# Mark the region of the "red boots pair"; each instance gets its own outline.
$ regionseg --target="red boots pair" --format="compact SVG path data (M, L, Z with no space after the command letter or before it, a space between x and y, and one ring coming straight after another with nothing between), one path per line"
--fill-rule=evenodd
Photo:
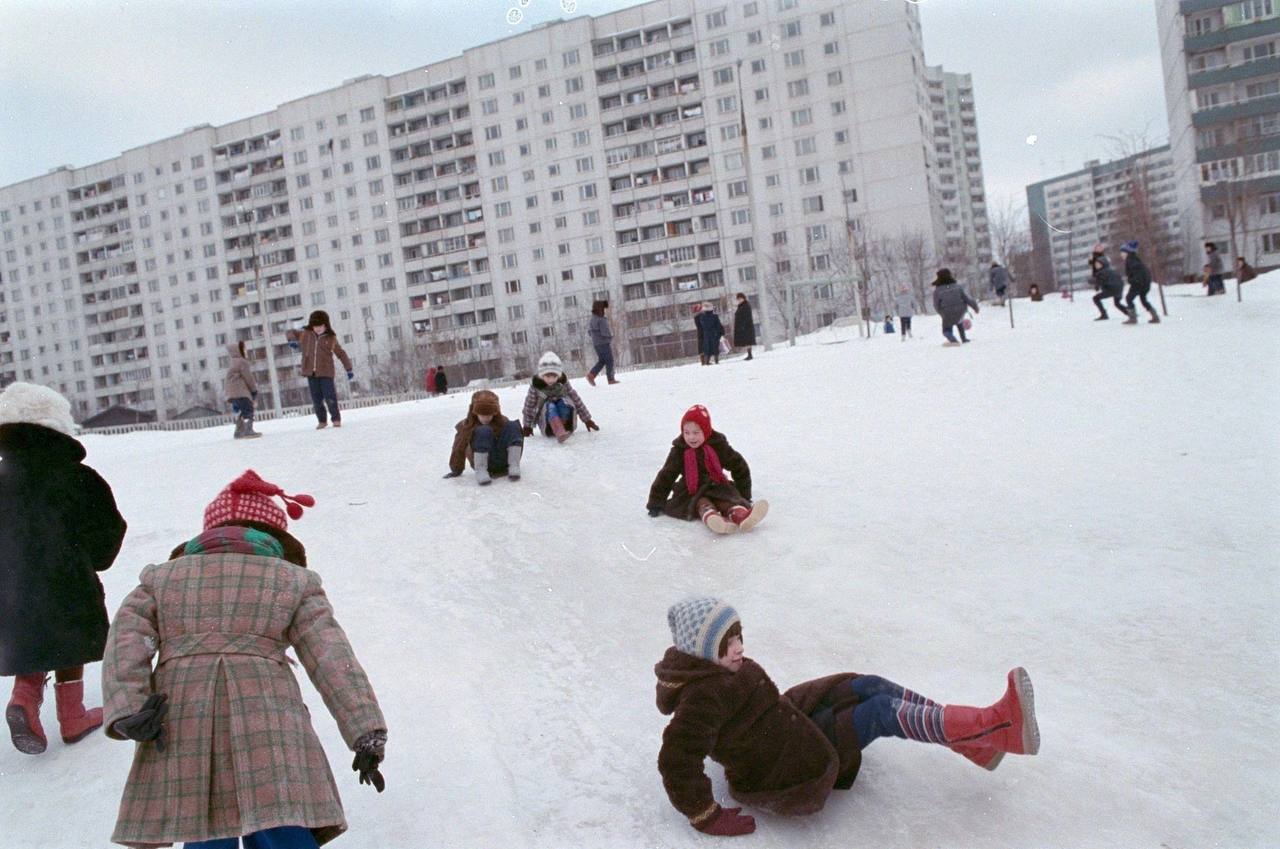
M26 754L40 754L47 748L47 739L39 717L44 694L45 675L40 673L17 676L12 696L6 710L5 716L15 748ZM67 745L77 742L102 725L103 715L101 707L86 710L83 704L83 680L74 680L55 683L56 710L62 739Z
M713 507L708 506L701 514L702 521L712 531L719 534L731 534L739 532L747 532L756 526L767 514L769 505L767 501L761 500L756 502L749 508L745 506L737 505L729 509L727 517Z

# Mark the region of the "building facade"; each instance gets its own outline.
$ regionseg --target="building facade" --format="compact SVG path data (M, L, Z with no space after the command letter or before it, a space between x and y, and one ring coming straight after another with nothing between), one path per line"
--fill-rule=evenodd
M1036 276L1043 289L1087 288L1092 285L1087 263L1094 245L1101 242L1113 249L1132 239L1139 240L1139 253L1162 283L1179 276L1185 264L1185 247L1179 201L1179 184L1169 146L1165 145L1105 163L1090 160L1083 169L1028 186L1026 190Z
M930 66L927 70L927 81L944 228L942 259L960 279L976 285L971 287L974 292L985 292L986 271L993 259L971 75L947 72L940 66Z
M653 360L693 353L692 304L709 300L728 308L736 291L764 298L765 244L802 244L812 274L831 274L833 245L850 233L920 233L940 255L945 236L918 12L914 4L861 0L756 0L718 6L691 0L660 0L602 16L554 22L403 74L361 77L224 126L199 126L82 169L70 166L0 189L0 384L23 379L53 386L69 396L81 418L118 405L173 415L200 405L220 407L226 343L245 341L267 406L272 402L264 345L272 345L282 402L302 403L306 392L284 334L315 309L326 309L365 386L418 385L428 365L444 365L455 385L468 379L527 373L546 348L580 364L591 353L585 331L592 299L608 298L622 360Z
M1222 252L1243 255L1260 268L1280 266L1280 0L1236 0L1156 0L1172 154L1178 181L1186 273L1198 276L1204 256L1202 242L1217 242Z

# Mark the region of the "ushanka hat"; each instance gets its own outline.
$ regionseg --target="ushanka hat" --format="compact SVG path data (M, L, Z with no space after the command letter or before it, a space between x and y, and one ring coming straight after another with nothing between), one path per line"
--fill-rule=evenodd
M738 614L734 608L721 600L711 597L690 597L673 604L669 609L667 615L674 645L680 652L714 662L718 659L720 645L724 637L732 627L740 622Z
M265 481L254 470L246 470L240 477L228 484L204 510L204 530L235 522L257 522L283 531L287 529L286 510L289 518L300 519L303 513L303 507L313 507L315 503L313 496L302 494L287 496L279 486ZM284 510L273 501L273 497L280 497L285 503Z

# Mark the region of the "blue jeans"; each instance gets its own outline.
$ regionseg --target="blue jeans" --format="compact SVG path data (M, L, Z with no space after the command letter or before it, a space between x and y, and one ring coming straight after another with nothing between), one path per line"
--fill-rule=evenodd
M898 719L898 708L902 702L921 705L935 705L933 701L886 679L872 675L862 675L852 680L849 685L859 701L853 712L853 723L861 749L880 737L892 736L902 738L907 737Z
M561 419L567 429L572 430L573 407L564 398L549 400L545 405L543 418L544 432L549 432L551 418L556 417Z
M253 399L246 397L228 399L234 413L238 418L250 420L254 419L254 408Z
M285 826L258 831L239 838L233 837L184 843L184 849L236 849L238 843L242 843L245 849L315 849L318 845L309 829L298 826Z
M488 455L488 469L491 475L506 472L508 467L507 450L510 447L523 445L523 435L519 423L510 419L497 433L491 425L481 424L475 428L472 438L472 449L475 454L484 453Z
M341 420L334 379L326 377L308 376L307 379L315 414L320 423L326 423L326 404L328 409L328 415L333 421L337 422Z
M597 362L590 371L593 376L598 374L603 369L606 371L607 379L611 381L614 380L615 373L614 358L611 344L597 345L594 347L598 357Z

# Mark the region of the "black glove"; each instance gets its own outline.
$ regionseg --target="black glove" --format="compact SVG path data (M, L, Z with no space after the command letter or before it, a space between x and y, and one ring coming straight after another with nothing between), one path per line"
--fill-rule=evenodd
M442 476L445 479L455 478L461 476L462 472L455 472L451 470Z
M657 518L663 514L662 508L656 507L648 507L647 509L648 515L652 518Z
M386 737L386 731L372 731L361 736L354 745L355 755L352 766L353 771L359 772L359 784L371 784L379 794L385 790L385 781L378 767L384 756Z
M585 425L588 431L599 431L600 427L592 420L586 420Z
M525 437L532 437L534 432L532 426L525 426L522 428L522 432Z
M158 752L163 752L165 748L163 738L163 721L168 712L167 695L162 693L149 695L141 709L135 713L116 721L111 727L117 732L139 743L154 742Z

